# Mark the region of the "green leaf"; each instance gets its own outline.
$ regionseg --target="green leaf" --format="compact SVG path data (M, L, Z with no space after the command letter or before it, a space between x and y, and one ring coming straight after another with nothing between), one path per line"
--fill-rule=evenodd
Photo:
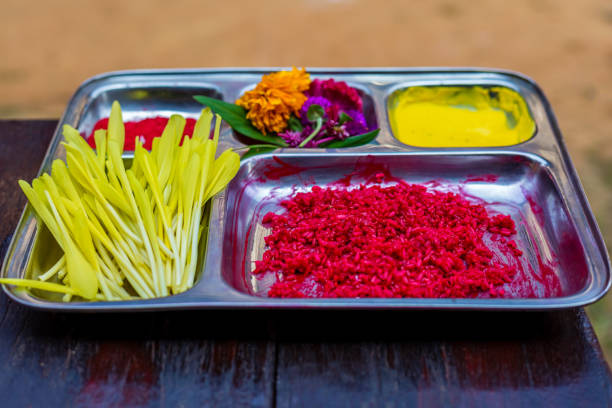
M288 128L292 131L300 132L304 130L302 124L299 119L292 115L291 115L288 121Z
M332 148L351 147L360 146L368 143L375 139L381 129L377 129L370 132L359 135L352 136L344 140L333 141L329 143L324 146L326 148Z
M218 114L237 132L250 138L283 147L287 146L283 139L275 135L264 135L256 129L246 117L246 110L240 106L205 96L198 95L193 98L199 102L209 107L214 113Z
M262 154L270 152L276 150L276 147L254 147L256 148L251 148L241 157L241 161L259 154Z
M342 125L347 122L353 120L353 118L344 112L341 112L339 116L339 120L338 124L341 125Z
M325 113L323 107L317 104L312 104L308 109L307 113L307 117L310 122L316 122L318 118L319 119L324 117Z
M236 152L239 152L243 150L254 149L265 147L266 148L271 148L275 149L280 148L280 147L276 145L264 144L254 144L252 145L248 145L243 147L235 148L231 149Z

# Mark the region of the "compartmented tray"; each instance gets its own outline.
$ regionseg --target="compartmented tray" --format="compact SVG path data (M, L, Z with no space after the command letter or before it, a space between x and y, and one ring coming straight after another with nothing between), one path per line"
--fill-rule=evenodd
M38 297L27 291L4 285L5 292L16 301L35 308L66 311L118 311L213 308L287 308L532 310L569 308L589 304L603 296L610 286L610 264L605 246L563 142L553 113L544 95L534 82L516 73L466 69L308 69L312 77L341 79L359 90L363 99L366 119L381 129L377 138L366 146L338 149L284 149L243 160L237 177L209 205L209 234L202 241L197 281L193 288L183 293L157 299L105 302L62 302L50 297ZM518 229L517 243L535 272L543 262L550 266L560 284L559 293L538 298L447 299L413 298L276 299L264 296L271 281L252 276L250 266L263 252L266 229L262 224L263 215L296 190L306 190L314 183L323 187L365 166L382 166L397 178L413 183L441 180L491 204L496 210L512 216ZM462 148L419 148L402 143L393 135L388 114L389 100L401 89L417 86L477 86L487 87L500 86L512 89L524 98L536 126L535 134L523 143L502 147ZM178 113L195 119L203 107L191 97L202 94L232 102L259 81L262 75L275 69L154 70L117 72L95 77L84 83L73 96L51 142L39 173L50 171L52 160L66 156L61 141L61 125L69 124L88 134L97 121L109 115L112 101L120 101L125 121ZM53 264L59 256L58 248L44 227L39 230L31 207L27 205L10 244L1 271L3 277L27 277ZM224 124L218 148L243 147L243 140Z

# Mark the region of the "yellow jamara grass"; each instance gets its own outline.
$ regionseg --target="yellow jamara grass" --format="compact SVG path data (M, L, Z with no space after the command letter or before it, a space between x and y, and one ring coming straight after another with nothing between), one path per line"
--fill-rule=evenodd
M286 129L289 118L292 113L299 117L299 111L307 98L304 93L310 87L310 77L304 68L300 69L294 68L290 71L281 71L268 74L263 76L261 82L252 90L245 93L236 103L247 110L247 117L255 127L265 135L269 132L278 133Z
M20 179L19 184L36 213L39 222L44 223L64 253L51 269L33 279L0 278L0 283L65 294L63 301L69 301L75 295L86 300L106 301L161 297L186 291L195 284L200 240L206 228L204 207L207 201L224 188L238 171L240 157L229 148L216 158L221 120L216 116L213 138L209 138L213 115L210 109L203 109L191 138L187 138L180 144L186 120L181 115L172 115L161 136L154 139L152 150L148 152L137 139L132 165L127 169L123 160L125 132L120 105L115 101L112 105L107 130L99 130L94 133L97 149L93 150L76 129L64 124L63 131L66 162L58 158L52 163L51 171L33 180L31 185Z

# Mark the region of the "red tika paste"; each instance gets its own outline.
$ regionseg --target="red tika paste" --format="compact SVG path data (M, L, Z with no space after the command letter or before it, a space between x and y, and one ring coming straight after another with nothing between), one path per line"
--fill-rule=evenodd
M285 210L282 214L267 213L262 222L272 230L265 240L268 247L261 261L255 261L254 274L276 273L276 281L267 294L272 297L361 297L440 297L451 298L502 297L505 293L503 286L511 282L517 273L518 258L523 255L513 240L508 238L516 233L514 221L508 215L490 215L483 205L472 203L456 193L429 190L423 186L401 183L392 186L360 185L353 189L313 187L310 192L298 193L281 203ZM508 263L496 256L487 244L506 254Z
M125 145L124 150L132 152L135 148L135 138L140 137L143 142L143 146L148 150L152 149L153 138L161 136L161 135L169 119L164 117L154 117L136 121L125 122ZM108 129L108 118L104 118L97 122L87 139L88 144L95 149L95 143L94 134L97 129ZM185 136L191 137L193 133L196 121L195 119L187 118L183 134Z

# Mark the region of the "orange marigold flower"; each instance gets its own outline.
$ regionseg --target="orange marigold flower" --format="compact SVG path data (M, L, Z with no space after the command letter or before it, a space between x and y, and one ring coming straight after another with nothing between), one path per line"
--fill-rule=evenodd
M268 74L263 76L261 81L254 90L248 91L235 103L247 110L247 117L255 127L265 134L269 132L279 133L286 129L288 120L292 113L299 117L299 111L307 98L304 93L310 87L310 78L304 67L300 70L294 67L291 71L281 71Z

